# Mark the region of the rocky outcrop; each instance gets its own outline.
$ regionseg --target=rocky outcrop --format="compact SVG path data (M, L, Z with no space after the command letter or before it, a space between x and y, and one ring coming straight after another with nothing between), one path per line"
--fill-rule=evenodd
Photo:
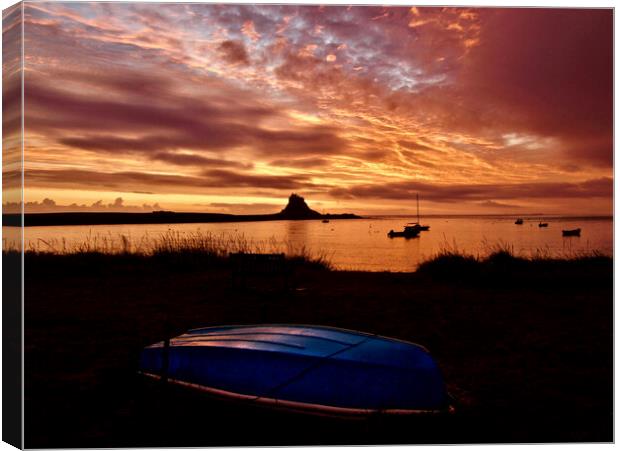
M287 206L278 214L287 219L313 219L320 218L323 216L318 212L309 208L305 201L303 197L302 197L294 193L290 195Z

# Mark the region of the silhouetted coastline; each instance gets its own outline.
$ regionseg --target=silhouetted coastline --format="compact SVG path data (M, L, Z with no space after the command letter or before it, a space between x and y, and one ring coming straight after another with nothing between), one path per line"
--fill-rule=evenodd
M339 214L321 214L309 208L302 197L292 193L287 205L281 212L272 214L263 214L241 215L218 213L205 213L162 211L155 211L148 213L120 212L70 212L48 213L24 213L24 227L39 226L88 225L150 224L212 223L234 222L272 221L281 220L311 220L361 219L362 217L351 213ZM3 214L3 226L21 226L21 214Z

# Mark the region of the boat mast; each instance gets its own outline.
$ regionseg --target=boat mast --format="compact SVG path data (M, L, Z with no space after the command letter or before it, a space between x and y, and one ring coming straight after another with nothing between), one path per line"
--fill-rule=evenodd
M420 194L416 193L416 197L417 211L417 223L420 224L419 206L419 195Z

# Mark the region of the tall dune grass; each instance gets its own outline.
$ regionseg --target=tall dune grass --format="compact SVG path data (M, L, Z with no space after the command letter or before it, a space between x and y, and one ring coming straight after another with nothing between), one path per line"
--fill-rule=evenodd
M578 250L568 249L561 252L548 247L544 247L523 251L517 251L512 243L501 240L493 242L484 239L481 243L479 252L475 253L469 252L459 248L456 241L450 242L445 239L437 252L424 260L420 265L438 260L458 260L482 263L491 261L508 260L517 260L533 262L552 261L574 261L595 258L603 258L612 259L611 255L598 250Z
M459 249L455 243L445 243L437 253L421 263L416 270L420 273L443 278L477 281L482 280L488 283L497 282L501 283L509 279L518 279L526 274L542 277L554 271L562 271L569 266L576 267L583 266L587 271L596 270L597 266L611 264L613 260L611 256L597 250L585 251L569 251L559 254L546 248L538 249L525 253L519 253L514 250L514 246L506 242L500 241L495 243L484 242L482 247L483 251L478 254L468 253Z
M178 231L169 230L163 233L155 235L145 234L137 238L122 234L89 234L83 241L70 243L65 238L48 240L38 239L26 246L25 253L33 255L51 254L76 256L97 254L148 257L164 257L187 260L191 259L205 261L225 260L231 253L283 253L290 260L312 264L327 268L332 268L330 256L326 252L317 251L286 241L279 241L274 238L261 241L251 239L242 234L219 234L198 231L182 233ZM4 252L18 252L17 247L9 248L5 246Z
M137 238L130 235L118 234L89 234L80 242L69 242L65 238L46 240L39 238L28 243L24 253L32 255L64 255L69 256L92 255L120 255L140 257L164 257L175 262L193 262L200 263L224 260L232 253L284 253L289 260L316 265L323 268L334 269L331 255L324 251L311 249L306 246L287 241L279 241L274 237L262 241L249 238L242 234L216 234L212 232L181 232L170 229L161 234L145 234ZM562 253L545 248L519 252L515 250L514 245L504 241L491 242L486 240L482 242L477 253L468 252L458 247L456 242L445 241L437 252L421 262L416 270L421 273L450 274L463 278L471 277L482 272L487 273L489 268L495 271L499 268L506 270L513 270L528 263L530 267L543 264L577 262L600 260L612 260L611 256L596 250L568 250ZM3 253L19 253L19 247L5 239L3 246Z

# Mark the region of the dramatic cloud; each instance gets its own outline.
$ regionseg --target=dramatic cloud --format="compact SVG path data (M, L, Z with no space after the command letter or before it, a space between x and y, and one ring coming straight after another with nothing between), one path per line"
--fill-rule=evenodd
M238 188L263 188L293 190L305 187L319 188L310 182L308 176L298 175L285 176L281 175L259 175L239 173L221 169L203 171L199 176L185 176L140 172L115 172L107 173L72 169L51 171L37 170L28 171L29 186L36 188L42 188L48 186L63 188L68 188L77 184L99 191L111 189L121 190L125 186L131 186L137 189L144 187L155 186L165 187L170 191L179 193L188 192L201 192L203 188L223 189Z
M301 158L297 159L292 158L288 159L283 159L271 161L269 164L275 167L305 168L314 168L319 167L326 166L330 164L330 160L326 158Z
M343 189L337 188L331 191L334 195L347 198L411 199L418 193L430 201L452 203L467 201L484 201L488 199L556 198L566 199L581 198L609 198L613 192L613 180L609 177L577 183L566 183L560 182L513 184L478 184L440 185L417 182L406 182L381 185L358 186L350 189ZM487 200L485 206L490 205Z
M228 40L223 42L219 45L219 49L222 53L224 58L228 61L232 63L236 63L249 64L249 58L245 48L242 42Z
M263 5L38 2L25 4L25 208L44 210L43 199L53 197L61 206L90 205L99 199L133 199L144 193L137 203L153 204L153 196L166 199L165 206L177 210L198 210L219 205L227 211L250 211L257 206L281 204L292 190L302 190L329 208L348 205L347 211L399 211L418 191L432 210L463 213L528 208L569 212L578 201L583 214L608 214L612 211L613 118L613 13L611 9L585 9ZM20 77L18 9L5 11L3 25L5 83L3 87L5 161L5 183L19 183Z
M21 9L20 5L16 5L3 11L3 37L2 56L3 60L2 71L3 76L2 85L2 137L3 157L2 161L3 183L3 203L21 201L21 172L22 166L21 161L22 157L21 148L21 106L21 70L22 60L21 56L22 40L20 13Z
M191 154L186 154L166 152L158 152L149 156L154 160L162 161L182 166L197 166L230 167L237 168L250 169L254 166L250 163L246 163L202 157L202 156Z

